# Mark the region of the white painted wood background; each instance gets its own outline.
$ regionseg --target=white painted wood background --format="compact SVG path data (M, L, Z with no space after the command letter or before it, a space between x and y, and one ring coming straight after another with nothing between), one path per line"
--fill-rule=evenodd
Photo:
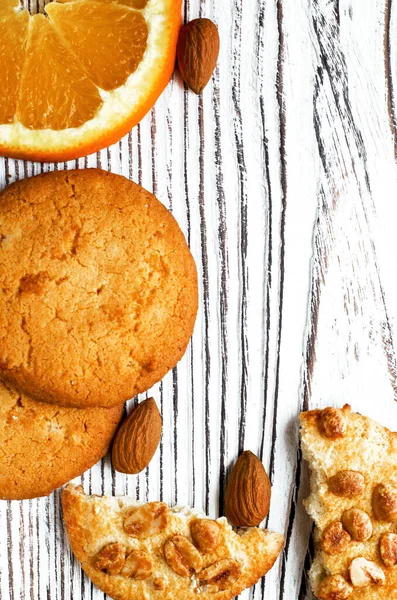
M307 493L307 472L299 451L297 417L302 408L349 402L354 408L397 430L395 333L397 325L397 167L397 120L394 91L397 87L397 5L390 0L185 0L184 19L207 15L219 25L221 40L220 62L212 81L200 98L187 91L176 76L149 115L119 144L83 160L49 166L0 159L0 187L20 178L51 169L101 167L127 176L155 193L174 213L186 235L197 263L200 279L200 309L193 341L180 365L149 393L158 401L165 421L161 448L147 471L138 477L115 474L107 458L80 478L87 492L132 495L138 498L194 505L214 517L222 513L225 486L230 468L241 449L250 449L262 457L273 483L272 506L266 525L287 535L285 551L265 580L239 598L246 600L309 600L306 576L311 557L311 524L300 503ZM60 496L58 491L47 498L21 502L0 502L0 600L97 600L104 596L85 578L70 553L61 519ZM30 2L31 11L38 10L34 0Z

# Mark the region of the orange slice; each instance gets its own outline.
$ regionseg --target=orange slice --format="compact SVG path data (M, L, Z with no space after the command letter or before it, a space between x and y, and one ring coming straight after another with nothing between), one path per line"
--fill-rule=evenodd
M151 108L169 81L174 67L176 43L181 20L181 0L55 0L46 6L46 13L30 16L28 12L18 8L18 0L0 0L0 150L1 155L43 161L63 161L89 154L115 142L128 132Z
M15 13L10 6L2 5L0 9L0 56L2 68L0 70L0 124L7 124L13 123L16 111L18 93L21 74L24 57L24 47L28 31L29 17L28 12Z

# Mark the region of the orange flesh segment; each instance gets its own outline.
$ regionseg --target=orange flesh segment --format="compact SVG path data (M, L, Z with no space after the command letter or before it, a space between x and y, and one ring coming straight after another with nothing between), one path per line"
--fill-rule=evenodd
M130 7L138 10L143 9L147 5L149 0L97 0L95 1L102 2L114 3ZM77 0L56 0L59 2L64 2L75 1Z
M147 5L149 0L96 0L94 1L102 2L115 3L131 7L132 8L138 9L142 9ZM75 2L79 0L55 0L56 2L61 3ZM9 0L10 2L14 2L14 0Z
M4 12L8 12L19 7L19 0L1 0L0 5L0 14Z
M127 6L128 6L135 9L142 9L147 5L148 1L149 0L98 0L100 1L109 2L113 2Z
M102 103L98 89L88 78L81 66L62 43L53 26L44 15L38 14L30 19L29 36L17 110L17 118L26 127L30 129L48 129L59 130L71 127L78 127L95 116Z
M113 0L111 1L116 1L121 4L129 6L136 9L142 9L147 5L148 1L149 0Z
M26 11L20 12L13 11L11 6L11 12L9 8L7 13L0 11L0 63L1 67L0 72L0 124L6 124L13 123L15 115L18 97L18 93L24 59L29 20L29 16ZM15 4L14 0L9 4Z
M48 15L64 41L77 58L90 78L96 85L105 90L113 90L124 84L130 74L136 70L146 50L148 30L144 17L139 13L127 7L111 2L105 2L77 0L73 2L61 3L50 3L46 8Z

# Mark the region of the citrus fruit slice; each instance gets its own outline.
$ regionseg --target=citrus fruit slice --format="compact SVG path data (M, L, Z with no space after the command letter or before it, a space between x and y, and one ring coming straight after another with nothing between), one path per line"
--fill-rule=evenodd
M174 67L176 45L181 19L181 0L55 0L46 6L45 13L32 16L18 6L18 0L0 0L0 59L2 66L0 73L0 154L16 158L44 161L64 161L94 152L117 141L131 129L151 108L169 81Z
M24 46L28 31L29 17L27 12L16 13L11 7L6 4L0 6L0 55L2 67L0 70L0 124L12 124L15 116L19 86L24 56Z

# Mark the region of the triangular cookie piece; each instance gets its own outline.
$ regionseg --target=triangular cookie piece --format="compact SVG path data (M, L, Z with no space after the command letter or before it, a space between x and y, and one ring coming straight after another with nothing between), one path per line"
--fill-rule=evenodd
M243 590L256 583L273 565L283 545L283 536L256 528L235 533L224 517L214 521L188 508L171 508L159 501L138 506L130 497L110 497L86 496L81 487L70 485L64 489L62 498L64 518L72 549L86 573L99 588L111 597L118 600L207 600L231 600Z
M352 412L350 406L346 405L341 409L329 408L302 413L300 417L303 455L311 469L311 494L305 502L306 509L315 522L315 557L310 573L310 579L313 591L320 600L377 600L397 598L397 435L371 419Z

